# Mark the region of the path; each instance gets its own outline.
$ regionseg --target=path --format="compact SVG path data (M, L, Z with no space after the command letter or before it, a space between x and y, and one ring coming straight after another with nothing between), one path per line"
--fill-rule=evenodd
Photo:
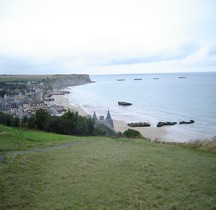
M20 155L28 153L39 152L44 152L57 149L61 149L67 147L73 146L79 144L81 144L81 142L71 142L62 144L59 145L51 146L44 148L34 148L29 150L21 151L6 152L4 155L0 155L0 162L3 162L5 156L13 156Z

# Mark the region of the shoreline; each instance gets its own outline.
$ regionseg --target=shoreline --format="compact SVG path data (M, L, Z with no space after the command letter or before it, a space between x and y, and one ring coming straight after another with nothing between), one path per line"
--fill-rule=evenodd
M192 133L186 133L181 129L173 127L163 127L159 128L155 127L138 127L132 128L128 126L126 122L119 120L113 119L114 127L115 131L119 132L123 132L127 130L128 129L134 129L140 132L143 137L153 140L158 140L168 142L176 142L181 143L197 139L206 139L205 136L200 134L200 136L196 138L193 138L194 135L192 131ZM63 106L64 108L69 109L75 111L77 111L79 115L83 116L87 116L91 115L84 110L80 107L75 106L71 105L68 98L63 95L53 95L54 100L55 99L54 103L59 106Z
M118 131L123 132L129 128L137 130L145 137L153 140L156 139L161 141L176 142L187 142L191 140L211 140L216 137L215 120L211 113L214 113L213 106L215 99L208 101L212 103L206 103L203 96L198 107L190 97L189 100L184 88L183 91L181 82L185 80L180 81L177 74L167 75L155 85L155 81L152 80L152 75L142 75L145 80L149 82L147 84L155 86L152 91L145 91L145 100L139 100L140 95L136 88L146 87L141 83L135 84L133 80L135 76L131 75L115 76L107 77L96 76L91 79L97 81L101 81L87 87L79 87L71 88L71 86L64 89L72 92L68 95L64 95L60 101L66 97L65 106L77 111L81 114L88 115L93 115L95 110L97 116L105 116L108 109L114 122L115 130ZM165 85L162 87L171 87L167 83L168 81L177 82L176 91L172 91L165 97L155 94L160 92L160 84ZM202 82L203 76L197 75L191 75L189 79L192 83L185 83L189 89L193 83L194 88ZM130 127L126 125L129 123L137 123L139 122L145 122L150 124L150 127ZM117 106L117 101L133 102L134 106L128 107ZM158 122L176 122L176 124L172 126L167 126L157 127ZM207 74L204 86L209 88L208 83L215 85ZM191 125L179 123L182 121L188 122L192 119L196 122ZM130 86L134 92L128 92L128 94L119 94L124 92ZM116 80L120 78L127 80L127 83L117 83ZM173 102L171 98L175 96L179 96ZM161 101L164 105L162 107L158 107ZM191 88L193 94L197 94L197 91L193 92ZM137 74L135 78L140 78ZM186 103L183 101L189 101Z
M69 99L68 99L63 95L54 95L51 97L55 99L54 102L55 104L59 106L63 106L64 108L72 110L78 112L79 115L84 116L88 116L89 114L83 110L83 109L79 107L73 106L69 103Z

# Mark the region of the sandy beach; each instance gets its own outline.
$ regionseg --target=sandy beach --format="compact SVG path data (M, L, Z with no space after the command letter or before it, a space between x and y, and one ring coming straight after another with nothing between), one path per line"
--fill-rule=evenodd
M87 113L82 109L81 108L70 105L69 100L65 97L63 96L65 95L55 95L51 96L55 99L54 103L59 106L62 106L67 109L74 110L72 111L76 111L80 114L78 115L84 116L88 116L89 114Z
M171 141L169 140L171 139L166 137L169 136L166 128L146 127L148 128L142 127L138 128L132 128L138 130L144 137L149 138L153 140L157 139L160 140L167 141ZM60 106L64 106L67 109L73 110L78 112L80 116L81 115L84 116L88 116L89 114L85 112L82 108L73 106L70 104L68 99L63 95L53 95L53 97L55 100L55 104ZM118 131L123 132L128 129L130 128L127 124L126 122L117 120L114 119L114 128L118 133Z

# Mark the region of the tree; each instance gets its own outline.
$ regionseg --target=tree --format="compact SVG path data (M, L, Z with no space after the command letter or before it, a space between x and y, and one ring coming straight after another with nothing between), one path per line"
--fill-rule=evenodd
M36 123L37 127L41 130L45 130L46 126L46 123L48 123L50 115L47 111L43 109L40 109L36 111Z
M51 132L59 133L61 134L65 133L63 131L63 125L61 117L54 116L50 116L49 119L49 120L46 125L46 131Z
M0 90L0 97L2 97L3 98L6 93L6 90Z
M7 126L11 126L12 124L12 117L13 119L12 115L0 112L0 123Z
M26 115L22 118L21 123L21 127L27 127L27 125L28 119Z
M19 127L19 118L14 116L13 118L12 116L11 125L13 127Z
M31 129L36 127L36 119L35 115L30 115L32 116L28 119L27 124L29 129L30 128Z
M0 124L2 124L8 126L17 127L19 126L19 122L20 122L18 118L9 114L0 112Z

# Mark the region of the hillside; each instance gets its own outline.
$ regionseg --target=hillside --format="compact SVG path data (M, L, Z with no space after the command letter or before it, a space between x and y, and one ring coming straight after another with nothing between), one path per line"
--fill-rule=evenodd
M216 154L207 152L183 148L177 145L158 144L146 141L141 139L131 140L123 138L117 139L113 139L102 137L80 137L66 136L48 133L9 128L0 125L0 145L1 157L0 169L1 173L0 178L0 209L216 209L216 185L215 181L216 173ZM15 153L17 150L26 152Z

